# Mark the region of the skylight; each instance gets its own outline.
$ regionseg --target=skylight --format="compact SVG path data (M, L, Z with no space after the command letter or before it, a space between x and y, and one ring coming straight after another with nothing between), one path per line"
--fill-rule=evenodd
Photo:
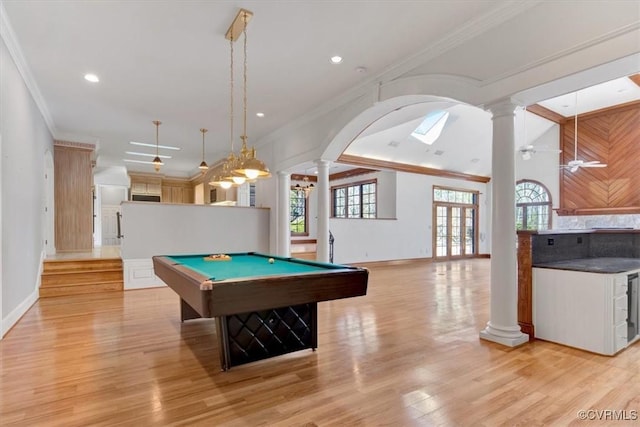
M440 136L449 116L449 112L441 110L437 110L427 114L421 123L411 134L411 136L428 145L433 144Z

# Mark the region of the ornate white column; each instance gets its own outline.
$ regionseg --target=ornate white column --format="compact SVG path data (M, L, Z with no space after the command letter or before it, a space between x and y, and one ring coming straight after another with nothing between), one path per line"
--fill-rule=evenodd
M278 178L277 211L277 255L286 257L290 257L290 241L291 237L290 232L290 194L291 184L290 173L283 171L279 171L277 174Z
M528 342L528 335L522 333L517 322L517 264L515 218L515 156L514 113L517 106L507 99L487 106L493 115L492 172L491 180L492 186L491 259L491 296L490 319L485 329L480 332L480 338L512 347Z
M329 167L331 162L324 160L317 160L316 162L318 171L317 180L317 237L317 251L316 260L322 262L329 262L329 229L330 207Z

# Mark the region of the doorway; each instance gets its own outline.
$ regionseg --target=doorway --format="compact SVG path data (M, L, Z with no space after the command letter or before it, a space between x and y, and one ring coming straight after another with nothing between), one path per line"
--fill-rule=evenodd
M433 218L433 230L435 230L433 237L434 258L439 260L469 257L477 255L478 207L478 191L462 190L434 187Z
M118 234L118 215L121 211L120 205L122 201L127 201L128 191L127 187L115 185L100 185L96 187L96 214L95 219L94 242L95 246L117 246L121 243Z

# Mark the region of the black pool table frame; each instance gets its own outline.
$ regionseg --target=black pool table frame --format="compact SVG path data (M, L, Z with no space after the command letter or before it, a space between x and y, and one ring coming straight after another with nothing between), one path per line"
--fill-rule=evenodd
M215 318L221 367L224 372L234 366L308 348L315 350L317 346L317 302L366 295L368 272L365 268L335 265L314 272L266 276L243 277L212 282L205 276L164 256L153 256L154 273L180 296L181 321L199 318ZM297 262L327 267L323 264L299 259L278 257L253 253L247 255L271 257L280 262Z

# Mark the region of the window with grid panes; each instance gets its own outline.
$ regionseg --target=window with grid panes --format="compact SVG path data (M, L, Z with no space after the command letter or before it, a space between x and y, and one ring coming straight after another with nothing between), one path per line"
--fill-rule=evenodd
M376 180L346 185L332 188L332 205L333 209L332 213L335 218L377 218L377 198L376 194L377 186Z
M516 185L516 230L545 230L551 228L551 213L552 203L550 195L546 187L537 181L529 180L521 180Z
M307 195L305 191L292 189L290 191L290 230L292 235L308 235L307 206Z

